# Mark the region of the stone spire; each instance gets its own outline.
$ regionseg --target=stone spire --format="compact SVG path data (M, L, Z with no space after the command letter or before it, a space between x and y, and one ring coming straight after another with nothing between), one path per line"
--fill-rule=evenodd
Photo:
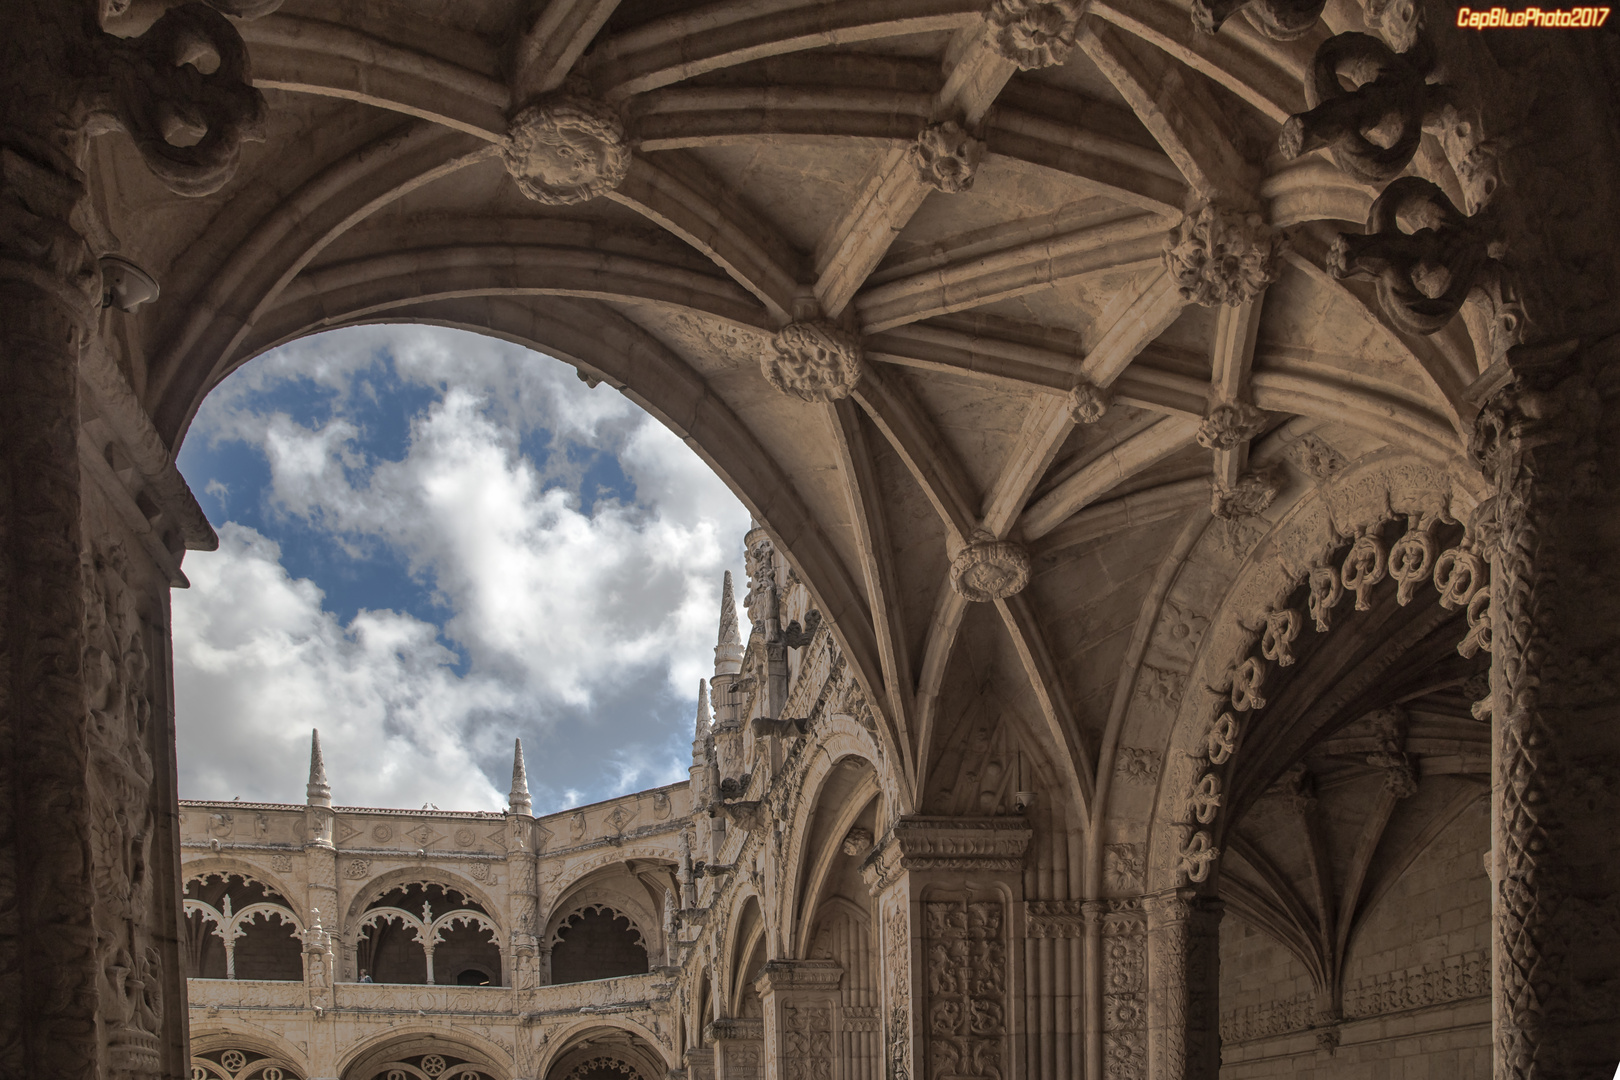
M532 816L532 806L526 774L526 770L521 743L521 739L515 739L514 757L512 773L512 784L509 796L509 813L514 815Z
M306 790L308 806L331 807L331 792L324 766L324 761L319 738L318 729L312 729L310 764Z
M718 643L715 649L715 672L716 676L740 674L744 652L740 637L731 573L728 569L724 575Z
M711 717L708 686L707 680L700 679L697 713L695 725L694 744L698 744L704 742L711 732Z

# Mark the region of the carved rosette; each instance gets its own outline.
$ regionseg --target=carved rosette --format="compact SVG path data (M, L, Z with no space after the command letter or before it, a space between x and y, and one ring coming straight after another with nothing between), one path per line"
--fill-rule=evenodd
M986 16L990 32L1001 54L1024 70L1060 65L1064 63L1075 46L1077 25L1087 6L1082 0L995 0Z
M617 188L627 174L631 157L622 122L610 107L590 99L568 94L552 94L520 109L511 119L506 140L501 147L502 158L521 191L530 198L545 205L569 205L588 201Z
M772 349L761 358L762 371L769 382L782 392L810 402L840 400L851 394L861 378L863 352L859 339L854 335L822 320L793 322L778 332Z
M956 121L950 120L925 126L910 149L909 156L923 181L944 193L955 194L971 189L979 163L985 151L985 143L971 135Z
M959 594L972 602L988 602L1014 595L1022 590L1028 583L1031 567L1029 555L1021 546L1011 541L994 539L990 534L980 531L974 533L969 543L953 560L950 572L951 583Z
M1164 248L1165 264L1183 299L1205 306L1238 305L1254 301L1278 277L1280 257L1286 245L1284 235L1270 227L1259 213L1239 211L1207 203L1184 216L1178 227L1170 232Z
M1068 406L1071 417L1076 424L1092 424L1101 420L1112 403L1112 398L1109 390L1082 379L1070 391L1068 397Z
M1208 449L1222 451L1234 449L1259 433L1265 422L1265 414L1255 406L1242 402L1232 402L1215 406L1201 423L1196 435L1197 443Z

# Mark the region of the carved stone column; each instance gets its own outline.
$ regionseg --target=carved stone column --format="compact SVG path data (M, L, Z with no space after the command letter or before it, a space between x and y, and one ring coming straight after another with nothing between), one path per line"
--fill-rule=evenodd
M713 1021L705 1031L706 1040L713 1045L714 1080L761 1080L764 1074L764 1020L754 1019L727 1018Z
M834 1053L838 990L844 972L836 962L828 960L769 961L754 984L761 997L764 1013L765 1076L770 1080L833 1080L835 1064ZM717 1064L723 1063L730 1049L717 1041ZM723 1067L718 1080L737 1080Z
M1012 945L1023 938L1022 868L1031 833L1027 820L1009 817L962 819L917 816L898 820L862 866L862 875L874 898L881 929L883 1056L884 1080L942 1077L1009 1077L1023 1074L1015 1059L1024 1028L1017 988L1023 985L1023 952Z
M1221 901L1199 896L1194 889L1179 889L1144 898L1147 919L1148 985L1148 1077L1152 1080L1216 1080L1220 1068L1219 1017L1219 922L1222 912Z
M1472 449L1497 489L1477 522L1492 551L1491 616L1492 633L1494 976L1496 1076L1507 1078L1607 1075L1613 1068L1620 1009L1620 871L1613 826L1620 817L1620 685L1613 666L1620 655L1620 493L1620 410L1614 407L1620 350L1613 338L1591 349L1514 350L1508 384L1489 400L1478 421Z
M508 888L507 892L509 933L504 952L507 966L503 974L503 984L521 991L532 990L540 984L539 942L538 849L540 842L533 817L525 813L509 813L506 822L507 849L506 858Z
M175 190L212 191L229 176L237 145L263 104L244 78L242 41L224 17L196 6L166 13L140 38L119 39L101 32L94 0L8 4L0 49L0 635L0 1053L0 1076L144 1077L182 1074L189 1056L180 955L179 872L167 649L167 585L183 583L175 554L199 534L182 532L189 498L125 385L98 334L103 284L97 256L82 234L94 213L81 166L92 129L132 131L152 171ZM173 147L154 126L173 114L204 120L209 133L193 147ZM221 62L212 76L181 63L211 49ZM93 391L81 400L81 378Z
M695 1048L686 1049L684 1061L687 1080L716 1080L715 1067L715 1050L709 1047Z

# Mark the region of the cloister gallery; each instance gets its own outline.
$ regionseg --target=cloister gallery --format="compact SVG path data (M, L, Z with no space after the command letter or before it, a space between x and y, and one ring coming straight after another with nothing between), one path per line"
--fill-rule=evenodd
M1620 203L1620 50L1609 28L1471 30L1440 0L989 0L985 0L7 0L0 40L0 603L5 613L0 819L0 1071L5 1077L236 1080L877 1080L1324 1077L1608 1078L1620 1057L1620 483ZM503 814L346 809L316 761L302 805L177 803L168 615L184 552L218 542L173 462L203 396L251 357L320 329L386 321L460 327L531 346L621 390L684 438L749 508L747 628L722 622L708 704L697 705L692 782L535 819L520 782Z

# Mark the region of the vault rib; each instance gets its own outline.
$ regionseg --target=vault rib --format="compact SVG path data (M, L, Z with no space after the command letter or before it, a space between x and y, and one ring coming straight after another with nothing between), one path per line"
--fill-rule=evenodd
M913 687L903 612L897 591L898 580L873 456L869 449L857 406L847 399L824 404L851 514L890 712L899 733L906 772L916 775L913 743Z

